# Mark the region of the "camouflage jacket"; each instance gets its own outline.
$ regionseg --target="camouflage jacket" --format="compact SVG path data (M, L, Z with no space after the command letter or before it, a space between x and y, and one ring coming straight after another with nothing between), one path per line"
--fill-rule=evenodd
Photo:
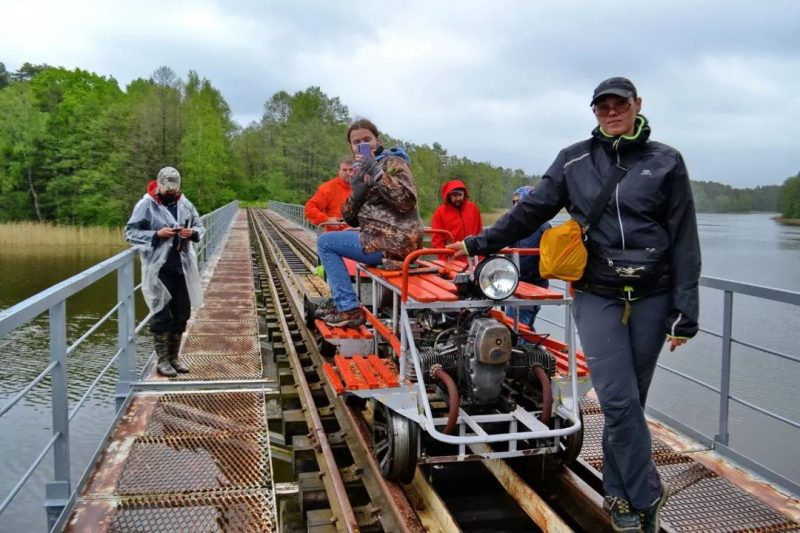
M342 209L342 214L345 221L352 226L359 226L361 231L360 242L365 254L381 250L384 254L384 264L389 260L402 261L409 253L422 247L423 237L423 226L417 207L417 192L406 154L400 150L393 149L381 152L376 159L380 162L384 175L374 186L369 189L363 202L360 206L349 196Z

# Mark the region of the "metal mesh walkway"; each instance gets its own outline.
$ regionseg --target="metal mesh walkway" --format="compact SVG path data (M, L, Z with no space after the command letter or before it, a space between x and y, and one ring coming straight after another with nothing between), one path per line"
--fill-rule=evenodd
M763 500L753 493L745 490L710 467L718 460L710 456L713 452L697 447L677 452L654 432L652 440L653 458L663 481L671 487L672 494L663 511L662 523L669 531L684 532L769 532L800 531L800 524L777 511L767 503L768 495L763 493ZM591 467L602 474L603 460L601 445L603 422L603 414L598 404L586 397L581 403L585 425L583 446L580 456Z
M267 394L257 387L267 385L263 377L253 286L253 277L246 215L242 210L232 226L231 233L209 279L205 280L205 306L192 317L180 356L192 371L169 380L151 372L145 379L176 391L163 393L147 392L136 394L98 460L77 504L66 530L126 532L133 531L276 531L277 520L265 407ZM209 385L230 380L244 381L252 390L193 390L191 382Z

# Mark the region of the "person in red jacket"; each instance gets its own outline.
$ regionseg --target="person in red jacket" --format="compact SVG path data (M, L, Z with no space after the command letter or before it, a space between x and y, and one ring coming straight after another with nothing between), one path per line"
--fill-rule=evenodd
M340 160L338 175L320 185L313 196L306 202L304 210L306 219L316 225L327 223L341 222L341 225L327 225L324 231L339 230L343 229L348 226L343 222L341 209L344 203L351 194L350 179L353 173L353 166L351 157L345 157Z
M443 185L442 190L443 203L434 211L431 222L431 229L443 229L449 231L456 243L469 236L474 236L481 232L483 228L481 216L478 206L470 201L466 185L460 180L450 180ZM434 248L444 248L446 244L446 237L441 234L433 234L430 245Z

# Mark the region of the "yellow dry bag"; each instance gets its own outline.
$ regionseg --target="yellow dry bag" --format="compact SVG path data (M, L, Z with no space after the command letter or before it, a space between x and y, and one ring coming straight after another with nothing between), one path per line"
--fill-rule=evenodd
M546 279L560 279L566 281L576 281L582 277L587 261L588 255L584 242L584 236L582 227L577 221L571 219L557 227L548 229L543 233L540 243L540 258L539 267L541 276Z

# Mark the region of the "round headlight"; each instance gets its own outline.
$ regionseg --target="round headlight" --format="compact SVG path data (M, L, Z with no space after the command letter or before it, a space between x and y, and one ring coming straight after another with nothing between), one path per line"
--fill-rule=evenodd
M485 297L494 300L501 300L513 295L518 285L519 279L519 274L516 265L508 258L501 256L490 256L482 261L476 270L475 276L478 286Z

